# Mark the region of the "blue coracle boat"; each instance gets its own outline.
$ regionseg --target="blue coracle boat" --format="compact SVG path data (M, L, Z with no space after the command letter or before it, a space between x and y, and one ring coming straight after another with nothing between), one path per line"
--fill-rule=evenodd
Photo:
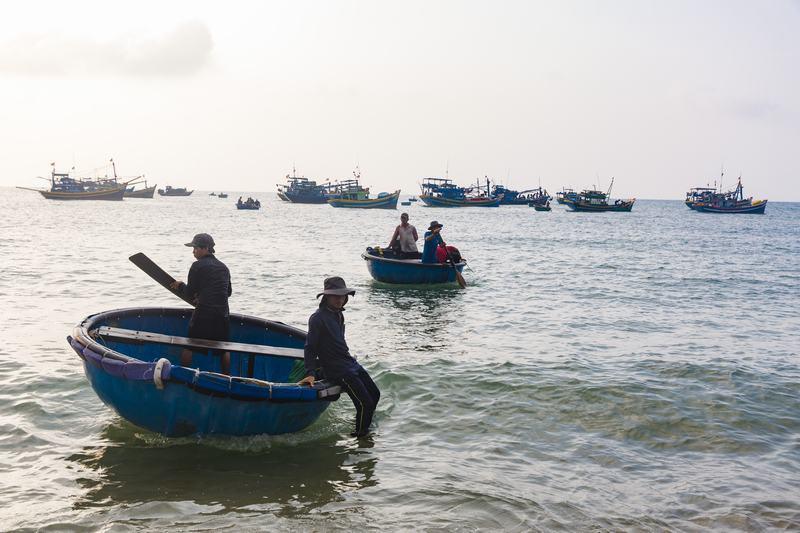
M231 315L231 342L224 342L185 338L192 309L168 308L130 308L104 312L90 316L76 326L68 341L83 361L86 376L100 399L125 419L138 426L170 437L214 434L231 435L278 434L300 431L313 423L340 394L340 387L321 380L312 387L295 385L305 374L302 354L305 332L281 323L243 315ZM192 368L180 366L181 353L185 348L193 351ZM224 351L230 353L230 375L221 374L221 355Z
M461 272L466 264L466 260L462 259L454 265L450 263L422 263L420 259L398 259L390 249L385 249L368 247L361 257L366 261L368 270L374 279L381 282L395 284L440 284L456 282L455 269Z

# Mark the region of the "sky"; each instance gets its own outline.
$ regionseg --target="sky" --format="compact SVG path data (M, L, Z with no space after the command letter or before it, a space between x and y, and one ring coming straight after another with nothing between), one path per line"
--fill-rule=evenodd
M36 1L5 3L0 21L0 186L45 186L36 176L48 176L53 161L58 169L102 176L112 156L121 176L145 175L149 182L207 190L272 191L295 166L298 174L315 179L345 179L359 166L363 183L374 191L417 193L421 178L445 175L464 185L484 176L516 189L606 186L614 176L614 196L682 200L686 189L722 179L727 189L741 174L746 194L778 201L800 201L800 0L447 1L443 0L368 1L180 2Z

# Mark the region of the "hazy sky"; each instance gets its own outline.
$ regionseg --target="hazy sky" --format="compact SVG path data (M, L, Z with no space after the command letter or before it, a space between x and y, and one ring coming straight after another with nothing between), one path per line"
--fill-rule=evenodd
M648 198L681 198L687 188L715 180L724 165L727 186L741 173L747 194L775 200L800 200L800 1L748 1L408 1L154 2L33 1L4 3L0 20L0 185L41 186L53 160L59 169L100 167L113 156L122 175L145 174L152 183L220 190L274 191L295 163L299 174L319 178L345 178L360 164L364 184L376 191L400 189L416 194L421 177L442 175L449 164L450 177L463 184L485 175L520 189L540 183L550 189L606 184L615 175L614 195Z

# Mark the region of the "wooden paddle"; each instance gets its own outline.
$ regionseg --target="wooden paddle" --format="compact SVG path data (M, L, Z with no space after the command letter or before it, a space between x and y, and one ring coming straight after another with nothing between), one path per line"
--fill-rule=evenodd
M129 260L132 262L154 280L172 293L194 307L196 305L190 299L182 294L178 291L171 288L170 285L176 280L162 269L143 253L139 252L129 257Z
M450 262L453 267L457 281L459 285L464 290L467 286L462 274L457 269L455 262L450 254L449 250L447 250L447 245L440 236L441 243L444 248L448 258Z

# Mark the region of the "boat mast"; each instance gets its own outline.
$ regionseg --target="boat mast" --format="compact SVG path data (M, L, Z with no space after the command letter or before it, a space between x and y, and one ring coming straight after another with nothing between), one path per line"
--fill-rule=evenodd
M610 194L613 186L614 181L614 177L612 177L610 185L606 194L607 197L610 198Z

